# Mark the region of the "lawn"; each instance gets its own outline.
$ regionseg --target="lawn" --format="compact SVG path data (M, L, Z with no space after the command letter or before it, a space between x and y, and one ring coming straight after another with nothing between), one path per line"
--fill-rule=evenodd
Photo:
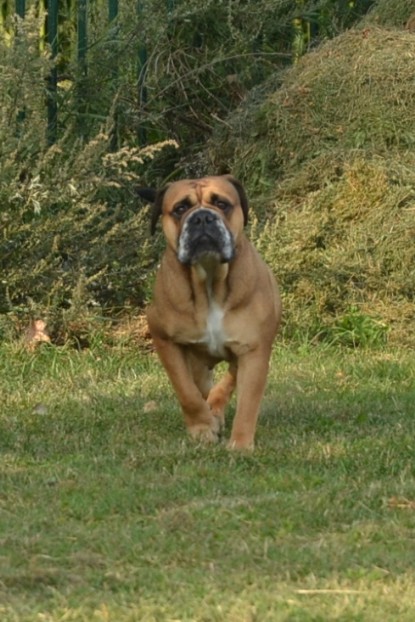
M196 446L186 438L177 403L156 357L139 353L130 347L79 351L45 345L33 353L5 344L0 349L0 621L5 622L134 622L206 622L329 621L414 621L415 612L415 360L410 350L349 350L337 348L278 346L274 352L269 382L257 434L257 448L252 454L231 453L223 446Z

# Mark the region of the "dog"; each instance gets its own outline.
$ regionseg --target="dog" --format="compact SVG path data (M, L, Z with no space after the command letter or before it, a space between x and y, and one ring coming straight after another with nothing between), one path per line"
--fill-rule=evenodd
M159 191L151 188L138 189L139 196L153 203L150 232L155 233L157 223L160 218L167 245L156 276L153 299L147 310L147 318L154 345L178 398L188 431L193 438L207 442L217 442L224 426L225 407L236 387L237 394L236 413L234 418L228 447L234 449L252 449L260 406L265 389L272 346L281 321L281 301L278 287L272 273L243 232L248 220L248 202L244 187L231 174L172 182ZM220 361L228 361L228 370L217 384L213 384L213 368Z

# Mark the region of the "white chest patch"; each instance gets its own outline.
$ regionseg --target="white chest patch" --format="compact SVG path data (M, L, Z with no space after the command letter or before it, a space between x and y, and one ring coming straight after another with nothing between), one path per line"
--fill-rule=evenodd
M224 348L226 340L223 324L224 310L215 302L211 302L207 319L205 333L202 338L202 342L206 345L210 354L214 356L224 356L225 353Z

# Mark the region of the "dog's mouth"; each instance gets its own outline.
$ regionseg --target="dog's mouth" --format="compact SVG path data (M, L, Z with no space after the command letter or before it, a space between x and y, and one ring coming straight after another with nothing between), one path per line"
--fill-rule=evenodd
M191 237L189 241L189 246L188 253L192 263L197 263L199 259L206 257L216 259L221 262L225 260L222 248L221 240L219 240L216 231L216 235L205 233L200 234L199 236Z
M214 211L207 208L200 208L189 215L184 224L178 242L178 258L181 263L193 265L207 260L213 260L219 263L226 263L232 260L234 256L234 240L232 234L220 216Z

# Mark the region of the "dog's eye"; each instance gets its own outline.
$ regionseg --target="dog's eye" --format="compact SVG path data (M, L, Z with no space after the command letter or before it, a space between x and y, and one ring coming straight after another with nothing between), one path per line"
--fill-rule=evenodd
M223 199L218 198L214 198L212 202L214 206L218 208L223 211L226 211L230 209L231 208L231 204L227 201Z
M176 218L180 218L189 208L189 204L185 202L181 202L183 203L178 203L174 208L172 213Z

